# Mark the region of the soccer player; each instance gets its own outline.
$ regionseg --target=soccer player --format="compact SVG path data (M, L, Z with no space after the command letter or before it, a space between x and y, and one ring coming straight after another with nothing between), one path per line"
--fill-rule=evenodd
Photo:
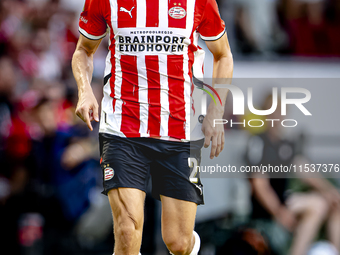
M198 177L192 174L194 163L200 161L200 150L203 145L207 147L211 144L210 158L218 157L224 146L224 132L222 124L213 128L213 119L222 119L227 89L216 89L224 104L210 104L203 122L197 124L202 134L201 138L190 142L190 119L198 116L191 116L192 69L198 47L197 43L199 34L214 56L213 77L227 80L232 77L233 63L224 23L220 17L215 0L86 0L79 22L80 37L72 61L72 66L79 92L76 114L92 129L91 121L99 121L98 106L90 85L93 71L93 56L104 36L109 35L109 50L104 77L104 95L101 105L101 114L99 135L104 189L103 193L108 196L113 213L115 241L114 254L138 255L140 250L144 215L143 208L148 177L152 176L153 195L162 201L162 237L171 254L197 254L200 246L199 236L193 231L197 206L203 203L202 186Z

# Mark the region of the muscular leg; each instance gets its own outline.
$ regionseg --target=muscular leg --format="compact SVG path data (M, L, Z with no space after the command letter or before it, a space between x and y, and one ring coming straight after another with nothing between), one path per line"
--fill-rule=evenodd
M292 196L292 198L287 201L287 205L290 210L301 217L296 228L290 254L293 255L303 255L307 254L308 249L319 230L326 217L328 210L328 205L324 198L317 194L297 194Z
M115 255L135 255L139 254L141 244L144 215L143 209L144 207L145 193L141 190L129 188L119 188L117 189L113 189L109 191L108 196L112 211L114 224L114 228L115 244L114 251Z
M162 235L164 242L172 254L179 255L186 255L191 253L194 247L195 242L195 238L193 232L195 222L195 218L197 207L196 203L185 201L163 196L161 196L162 208Z

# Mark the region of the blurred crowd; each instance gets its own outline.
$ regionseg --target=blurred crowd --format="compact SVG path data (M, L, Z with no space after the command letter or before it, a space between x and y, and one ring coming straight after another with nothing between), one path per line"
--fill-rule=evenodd
M57 1L25 1L5 0L0 2L0 224L1 228L0 237L5 252L11 250L10 254L43 254L39 252L44 250L50 254L57 254L69 243L61 244L70 234L76 221L87 211L91 203L90 199L92 191L99 185L100 171L95 171L99 166L96 134L90 134L88 130L74 114L74 108L77 98L76 88L70 64L78 36L73 27L78 18L74 12L65 8ZM100 85L94 81L93 85L97 97L101 96ZM39 246L39 239L44 245Z
M75 116L74 111L77 100L77 90L71 68L71 60L78 38L77 26L78 14L82 8L82 0L77 13L61 0L0 0L0 218L2 250L10 250L12 254L59 254L73 246L68 241L77 223L98 199L93 193L100 194L97 190L101 185L101 181L96 131L91 133L83 123ZM340 0L218 0L220 9L226 24L235 57L249 54L272 55L333 56L340 57ZM103 42L96 54L93 87L96 96L100 101L102 85L102 73L107 44ZM45 244L39 246L39 240Z
M335 56L340 57L340 50L338 46L340 42L340 0L259 0L255 1L249 0L219 0L222 17L226 22L233 49L242 54L263 54L270 56L274 54L283 55L306 56L325 56L330 57Z

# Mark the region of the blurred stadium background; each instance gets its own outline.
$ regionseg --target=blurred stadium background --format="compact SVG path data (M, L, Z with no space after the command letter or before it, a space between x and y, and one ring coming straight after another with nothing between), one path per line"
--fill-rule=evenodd
M0 0L0 232L1 254L49 255L68 254L112 254L113 236L110 210L106 197L100 194L101 186L97 134L98 126L92 134L75 115L74 111L77 100L77 88L71 71L71 59L78 37L78 18L85 0ZM340 133L338 116L340 87L337 80L340 76L340 0L218 0L221 16L225 21L235 63L234 78L308 78L320 80L320 87L314 84L310 107L317 109L320 104L330 103L327 114L323 114L323 121L303 122L295 135L304 137L305 155L315 163L340 163ZM204 178L206 204L198 209L197 220L197 230L202 236L202 254L215 254L217 247L239 235L239 228L251 221L250 185L246 178L234 179L222 178L218 179ZM160 204L148 197L146 203L146 215L142 254L167 254L160 235ZM244 157L250 133L245 129L226 130L226 155L220 162L238 166L244 164ZM104 40L96 54L94 61L93 89L99 101L102 94L102 81L107 44ZM326 94L322 86L322 79L331 79L335 81ZM259 105L268 88L261 85L256 93ZM207 54L205 66L206 75L211 72L212 55ZM203 162L208 162L208 148L202 151ZM288 234L278 228L275 234L278 238ZM269 254L259 248L257 253L241 253L246 254ZM326 243L317 247L329 248Z

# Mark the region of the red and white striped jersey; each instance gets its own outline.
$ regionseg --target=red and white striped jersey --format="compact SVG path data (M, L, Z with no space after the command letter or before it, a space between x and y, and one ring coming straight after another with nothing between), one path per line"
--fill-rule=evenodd
M84 8L79 21L79 30L82 35L93 40L98 40L109 34L110 40L109 51L106 61L104 92L100 126L100 132L108 133L124 137L160 137L165 139L170 137L185 141L190 140L191 94L194 87L191 80L195 52L198 50L197 44L199 34L203 40L218 40L225 32L225 26L219 15L218 8L215 0L93 0L86 0Z

